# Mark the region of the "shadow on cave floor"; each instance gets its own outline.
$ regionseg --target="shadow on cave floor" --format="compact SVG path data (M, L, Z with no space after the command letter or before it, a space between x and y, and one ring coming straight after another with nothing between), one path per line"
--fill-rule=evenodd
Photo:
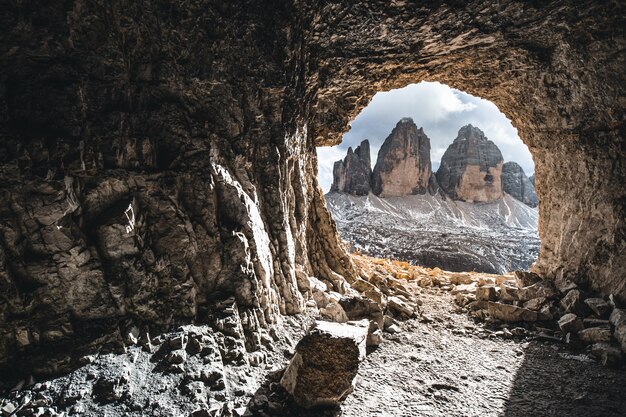
M529 345L524 352L524 360L517 370L502 416L507 417L538 416L626 416L626 371L622 369L610 369L573 352L562 351L551 353L545 345Z

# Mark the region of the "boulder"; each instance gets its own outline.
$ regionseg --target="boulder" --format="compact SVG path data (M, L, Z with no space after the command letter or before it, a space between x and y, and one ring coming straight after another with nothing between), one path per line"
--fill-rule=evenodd
M333 181L330 191L345 193L360 196L369 194L371 188L370 184L372 171L371 166L370 146L368 140L365 140L353 151L351 147L348 149L346 157L342 160L336 161L333 168Z
M588 344L598 343L603 342L607 343L611 341L611 333L610 329L606 328L596 327L584 329L578 332L578 336L580 340Z
M376 163L372 173L372 192L380 197L401 196L416 194L424 194L428 191L438 189L436 182L432 177L432 170L430 156L430 140L421 128L417 127L411 118L402 118L385 140L379 151Z
M514 162L510 161L503 164L501 178L503 191L507 193L516 199L531 207L537 207L538 203L538 198L533 184L526 175L521 166Z
M604 299L600 298L589 298L584 300L585 304L599 317L608 317L611 310L610 306Z
M476 290L476 299L480 301L495 301L497 298L496 288L493 286L485 286L483 287L478 287Z
M596 357L604 366L615 367L620 367L623 361L621 349L604 342L603 342L593 344L591 351L592 355Z
M353 389L353 382L357 372L359 364L365 357L369 322L364 320L353 324L343 324L327 322L317 322L311 330L296 346L296 352L281 378L280 383L293 397L296 403L302 407L309 408L319 406L337 406Z
M445 152L441 160L441 164L436 174L437 181L440 187L447 195L456 200L462 200L470 202L484 202L497 200L503 197L501 177L503 158L499 149L492 141L488 140L480 129L469 124L459 130L457 137Z
M518 288L522 288L530 286L537 283L541 281L541 278L536 274L532 272L524 271L514 271L515 281L518 287Z
M342 306L337 302L330 302L323 308L319 310L321 316L330 320L334 322L340 323L344 323L348 321L348 317Z
M489 314L492 318L507 322L518 322L522 321L533 322L538 320L538 313L527 309L511 305L493 302L489 302L488 309Z
M569 312L584 316L588 309L584 302L584 297L583 293L579 290L573 289L566 294L563 298L560 303L562 308L567 312Z
M559 319L558 324L563 334L571 333L575 334L580 331L584 329L583 323L578 316L572 313L568 313L563 316Z
M410 318L414 316L416 312L416 307L409 301L405 298L401 296L390 296L388 298L387 309L395 315L406 318Z
M518 300L523 301L527 301L533 299L542 297L547 299L556 297L558 295L558 291L554 287L550 281L541 281L532 285L518 289L516 295Z

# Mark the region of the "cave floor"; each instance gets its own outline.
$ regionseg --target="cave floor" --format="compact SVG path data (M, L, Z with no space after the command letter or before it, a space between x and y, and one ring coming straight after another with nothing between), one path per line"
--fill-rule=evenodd
M624 416L626 412L626 370L605 368L583 353L574 353L565 346L548 342L503 339L492 334L475 323L463 312L457 309L449 292L431 288L419 290L422 302L422 317L401 323L402 332L387 336L382 345L368 356L360 368L355 390L344 402L341 415L346 417L427 416L504 416L508 417L535 416Z

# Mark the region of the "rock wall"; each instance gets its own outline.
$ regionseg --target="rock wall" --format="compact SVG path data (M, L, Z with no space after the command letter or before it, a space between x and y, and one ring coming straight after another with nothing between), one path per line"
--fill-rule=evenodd
M379 151L376 164L372 174L372 189L373 193L382 197L400 196L416 194L424 194L428 189L432 172L430 156L430 140L426 135L421 127L419 130L411 118L402 118L385 140Z
M270 8L255 2L74 1L42 4L32 1L7 3L0 16L4 34L0 43L0 191L3 203L0 207L0 374L6 376L13 370L43 374L57 373L71 366L69 353L83 353L118 339L129 325L170 328L178 323L210 322L211 310L221 300L235 297L249 350L256 350L259 329L273 324L277 315L302 312L310 276L317 276L341 293L354 273L352 263L343 250L316 183L317 167L313 139L307 130L303 67L307 59L297 6L286 0Z
M509 116L536 159L542 247L536 270L547 278L570 279L626 299L626 190L615 185L626 183L623 98L626 73L620 52L625 46L624 4L618 2L446 1L417 5L412 2L300 2L295 0L211 2L196 0L185 2L109 0L50 2L23 1L4 4L0 19L4 35L0 40L0 179L3 204L0 209L0 366L45 373L58 371L67 366L67 353L102 345L130 321L157 326L205 320L216 299L236 296L249 350L254 348L256 329L270 323L277 314L301 311L310 275L319 276L341 292L355 272L339 241L316 180L315 146L337 143L348 124L377 92L424 80L440 81L492 101Z
M437 180L441 188L452 198L469 202L485 202L494 201L502 198L503 194L501 179L503 160L501 152L493 142L487 139L480 129L470 124L461 128L453 142L447 149L442 157L440 166L436 174Z
M538 203L538 199L534 187L534 185L526 175L521 166L513 161L505 162L502 168L501 179L503 191L520 201L532 207L536 207Z
M369 141L366 139L353 151L351 147L348 150L346 157L342 160L334 162L333 171L333 182L331 186L331 191L341 192L356 195L367 195L371 189L370 185L372 173Z

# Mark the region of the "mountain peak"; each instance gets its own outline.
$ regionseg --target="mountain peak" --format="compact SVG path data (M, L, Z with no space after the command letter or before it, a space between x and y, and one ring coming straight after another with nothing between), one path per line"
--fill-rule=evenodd
M425 193L429 188L431 182L432 172L430 156L430 140L421 127L419 130L411 117L405 117L400 120L381 146L372 175L372 190L374 194L381 196L399 196Z
M488 139L480 128L476 127L471 124L467 124L459 129L456 140L454 141L461 140L467 140L472 139L482 141L487 141Z

